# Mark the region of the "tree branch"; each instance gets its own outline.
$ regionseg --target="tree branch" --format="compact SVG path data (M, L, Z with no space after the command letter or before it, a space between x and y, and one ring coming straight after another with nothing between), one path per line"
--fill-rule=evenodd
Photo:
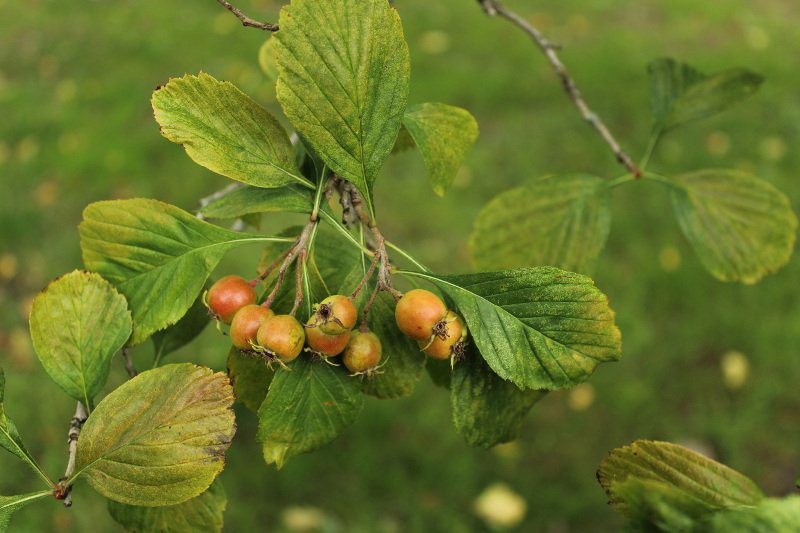
M477 0L488 16L500 16L510 21L531 36L539 48L545 55L561 81L565 91L578 109L585 121L592 125L613 152L618 162L627 168L629 172L637 178L641 177L642 172L620 145L597 114L588 107L574 81L556 53L557 46L553 44L534 26L521 16L507 8L497 0Z
M72 489L72 485L66 486L65 483L71 478L75 471L78 440L82 427L88 416L85 405L78 401L75 412L71 420L68 435L68 447L69 451L68 462L64 475L60 480L56 487L54 495L56 499L63 500L65 507L71 507L72 503L72 499L71 495Z
M137 377L138 373L134 365L131 357L129 351L128 347L124 347L122 350L122 355L125 365L126 370L128 373L130 378Z
M240 20L243 26L247 27L251 27L267 31L274 32L279 30L278 24L272 23L260 22L250 18L244 14L241 10L232 5L226 0L217 0L218 2Z

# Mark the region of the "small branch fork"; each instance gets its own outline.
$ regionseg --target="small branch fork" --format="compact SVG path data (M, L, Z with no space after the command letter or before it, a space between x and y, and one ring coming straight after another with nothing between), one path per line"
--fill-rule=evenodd
M557 46L553 44L534 26L523 17L512 11L496 0L477 0L487 15L503 17L522 29L530 36L545 55L561 81L565 91L578 109L583 117L599 134L613 152L618 162L624 166L634 177L638 178L642 176L642 172L632 159L622 148L616 139L596 113L592 111L583 99L580 91L556 52Z
M343 212L343 223L350 227L360 223L371 231L372 242L369 247L373 250L373 260L363 279L350 297L355 299L377 269L377 278L375 286L362 312L361 329L367 329L369 313L379 292L384 291L388 292L398 301L403 294L392 286L391 273L394 267L390 262L386 247L386 240L366 210L361 194L353 184L336 175L332 175L330 182L332 186L338 193Z
M310 238L313 233L315 228L319 221L317 217L312 216L291 248L286 252L274 263L259 275L258 279L262 280L267 278L274 269L280 264L276 281L274 287L265 301L262 305L265 307L271 307L275 300L282 285L288 270L296 259L297 260L296 271L296 292L295 301L290 314L295 315L304 298L302 288L302 266L306 260Z
M223 6L241 21L242 25L246 27L251 27L267 31L274 32L279 30L278 24L265 22L259 22L247 16L239 9L232 5L226 0L217 0L219 4Z
M75 412L71 420L68 435L68 447L69 451L68 462L64 475L56 485L54 492L54 497L59 500L63 501L65 507L71 507L72 503L72 485L66 485L66 482L71 478L75 471L78 440L83 425L87 419L88 415L86 408L81 402L78 402Z

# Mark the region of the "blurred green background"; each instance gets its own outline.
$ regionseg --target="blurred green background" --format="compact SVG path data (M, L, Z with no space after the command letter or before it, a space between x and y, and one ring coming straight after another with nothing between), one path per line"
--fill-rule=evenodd
M603 365L586 386L546 397L528 416L520 441L488 451L468 449L449 423L449 398L425 380L412 398L391 402L370 400L356 425L325 450L294 459L280 473L263 465L255 439L255 416L240 409L238 434L222 479L229 495L226 531L483 531L491 526L475 512L476 497L499 482L523 499L528 512L511 530L552 532L613 531L621 525L594 479L595 468L610 449L642 437L693 445L751 476L773 496L790 493L800 467L800 258L754 287L719 283L704 271L677 229L666 193L655 183L633 183L615 191L613 231L594 278L617 312L624 339L624 357L618 364ZM242 27L213 0L0 1L0 360L7 377L6 406L32 451L54 477L65 468L67 425L75 405L44 374L29 343L26 319L32 297L53 277L82 265L76 228L86 203L107 198L155 197L192 210L198 198L224 186L227 180L193 164L179 147L161 138L149 105L150 92L171 77L202 70L232 82L276 112L274 88L260 72L255 58L266 33ZM796 209L800 204L799 4L792 0L705 2L671 0L655 3L635 1L508 2L564 47L561 54L587 99L635 157L644 149L650 124L645 63L659 55L672 55L708 72L740 65L763 73L768 81L756 97L732 111L666 136L650 166L665 174L719 165L753 171L787 193ZM478 209L496 193L544 174L584 171L610 177L623 173L599 138L583 123L533 43L506 22L486 18L473 0L398 0L412 56L412 102L441 101L467 107L478 119L482 135L446 198L431 194L418 153L404 153L390 160L377 186L377 203L384 233L441 272L470 270L465 241ZM11 531L119 531L98 495L82 482L76 488L72 510L47 500L15 514ZM210 327L199 340L170 359L201 362L223 370L228 342ZM8 454L0 454L0 495L16 494L36 489L35 476ZM241 249L231 254L219 271L249 274L257 263L258 249ZM279 1L239 0L238 5L254 18L276 20ZM108 390L126 378L121 360L114 367ZM150 361L149 346L134 353L141 368ZM513 519L514 498L498 498L511 508L499 514ZM280 229L283 218L265 221L265 232Z

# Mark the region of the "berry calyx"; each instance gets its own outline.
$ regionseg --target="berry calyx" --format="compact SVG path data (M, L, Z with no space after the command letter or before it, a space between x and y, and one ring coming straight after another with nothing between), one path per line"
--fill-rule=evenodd
M444 360L459 354L463 351L463 342L466 337L467 329L463 321L459 315L452 311L448 311L446 316L434 328L434 334L428 341L417 341L420 348L425 354L434 359Z
M344 365L351 373L356 374L368 373L376 368L381 359L382 353L382 348L380 340L372 331L353 331L342 357Z
M252 343L256 342L258 330L265 320L275 315L271 309L259 305L251 304L243 307L235 314L231 322L230 335L233 345L240 350L250 350L252 347Z
M333 295L324 299L317 307L313 317L315 325L324 333L328 335L338 335L350 330L354 327L358 317L358 312L351 298L341 295Z
M306 342L311 350L323 356L328 357L336 356L343 352L347 345L351 336L351 332L347 330L337 335L329 335L323 332L321 328L316 325L314 316L311 316L307 323L305 332Z
M238 276L231 275L221 278L211 286L206 295L206 301L209 308L215 317L226 324L230 324L236 312L246 305L254 304L256 300L256 293L250 282Z
M263 322L257 332L257 344L268 353L276 357L285 363L292 361L299 355L305 342L305 332L303 327L292 315L274 315Z
M423 289L413 289L402 296L395 307L395 316L398 328L407 336L419 341L427 341L431 338L434 328L447 315L447 309L444 303L438 296L431 292Z

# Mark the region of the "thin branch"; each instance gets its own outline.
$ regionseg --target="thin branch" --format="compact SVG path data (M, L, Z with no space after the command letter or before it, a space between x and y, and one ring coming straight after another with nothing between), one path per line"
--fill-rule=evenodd
M282 285L286 274L292 263L300 256L304 258L307 253L308 245L311 234L318 221L310 219L286 255L281 264L275 284L272 290L262 306L269 308L274 302ZM302 289L296 296L296 307L302 302ZM299 270L303 267L299 264L295 267ZM297 311L295 307L292 314ZM298 304L297 299L301 299Z
M244 186L242 183L233 183L228 185L224 188L213 193L199 200L200 208L195 216L201 220L205 220L206 218L201 211L211 203L226 196L232 192Z
M81 402L78 401L75 412L71 420L68 435L68 451L69 449L68 463L64 475L60 480L56 487L54 494L55 498L63 501L65 507L71 507L72 503L72 485L64 485L71 478L75 471L78 440L82 427L88 416L86 408Z
M126 370L128 373L130 378L136 377L138 375L138 371L136 370L129 352L129 349L126 347L122 349L122 355L125 365Z
M553 44L534 26L523 17L512 11L496 0L477 0L488 16L500 16L510 21L531 36L537 45L545 55L561 81L565 91L578 109L585 120L592 125L602 138L610 147L619 163L626 167L631 174L638 178L643 174L631 158L622 148L603 122L596 113L589 108L572 78L556 53L557 46Z
M247 16L239 9L235 7L225 0L216 0L223 6L240 20L243 26L250 27L272 32L278 31L279 27L278 24L261 22L252 19Z

